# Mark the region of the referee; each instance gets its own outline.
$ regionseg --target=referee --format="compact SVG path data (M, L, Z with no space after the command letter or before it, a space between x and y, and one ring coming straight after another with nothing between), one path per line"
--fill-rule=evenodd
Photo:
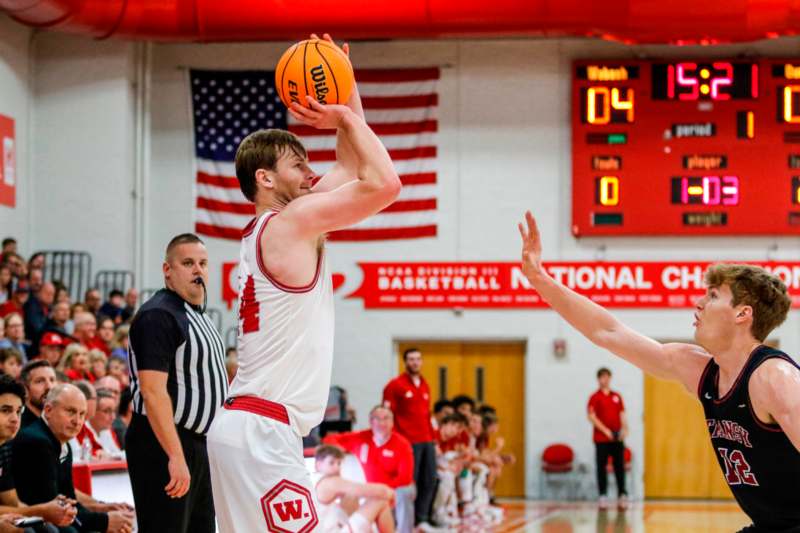
M143 305L133 319L129 335L131 382L133 397L133 415L126 437L126 452L140 533L214 533L215 518L206 445L206 434L217 411L228 394L223 341L204 311L208 256L205 246L195 234L176 235L169 243L163 267L165 286Z

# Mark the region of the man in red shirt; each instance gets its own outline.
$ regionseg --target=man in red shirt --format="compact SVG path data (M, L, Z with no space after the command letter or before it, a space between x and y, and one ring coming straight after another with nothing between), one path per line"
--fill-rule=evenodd
M596 466L600 508L608 508L607 491L607 466L608 458L612 457L619 498L619 507L627 507L627 494L625 486L624 451L624 440L628 432L624 403L620 394L610 389L611 371L606 368L600 368L597 373L599 388L590 398L588 404L588 417L594 426L593 439L596 449Z
M414 479L417 490L417 496L415 502L415 522L424 530L430 528L430 512L435 493L436 477L436 454L433 430L431 423L430 394L429 386L421 374L422 362L422 354L418 348L410 348L404 352L403 357L406 371L386 385L383 392L384 405L393 412L397 431L411 443L414 457Z
M356 457L361 465L368 483L381 483L395 489L397 529L397 533L412 533L414 525L414 503L416 490L413 484L414 457L411 445L407 439L393 430L394 422L392 411L383 406L377 406L371 410L369 417L371 429L355 432L329 435L324 439L325 443L338 445Z

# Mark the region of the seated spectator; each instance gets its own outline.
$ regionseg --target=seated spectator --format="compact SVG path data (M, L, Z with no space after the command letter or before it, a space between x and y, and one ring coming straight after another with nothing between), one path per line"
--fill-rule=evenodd
M118 325L123 322L122 315L124 302L122 290L114 289L110 291L108 299L99 309L99 315L102 315L111 319L114 325Z
M109 391L101 390L97 392L97 404L94 416L87 420L86 427L101 446L103 455L109 457L119 457L123 456L120 445L115 434L112 430L112 425L116 416L117 400Z
M105 377L107 372L107 362L108 360L105 354L101 350L95 349L89 350L89 372L93 383L99 379Z
M72 450L73 460L76 462L88 462L101 457L102 447L95 434L87 427L89 419L95 416L97 405L97 393L92 384L85 380L80 380L73 383L82 393L86 401L86 413L85 422L76 436L69 440L68 444Z
M117 380L123 388L127 388L130 384L130 377L127 362L127 358L123 359L123 358L113 356L109 359L107 369L107 375L116 378Z
M50 314L50 310L54 300L55 294L55 289L52 283L48 282L43 284L39 290L34 292L33 286L31 290L34 296L27 301L24 307L25 327L25 333L26 337L33 342L34 346L38 346L38 342Z
M13 348L22 354L23 362L28 360L27 356L28 346L24 336L25 329L24 326L24 321L21 315L17 313L12 313L5 318L5 331L6 337L0 341L0 348Z
M495 436L495 445L493 448L489 446L492 435L496 435L499 430L499 420L494 409L490 410L478 410L483 412L482 419L483 435L479 442L480 459L490 468L487 484L490 497L490 503L495 504L494 492L494 488L498 479L502 475L503 467L508 464L513 464L517 461L513 454L502 453L506 440L501 436Z
M345 454L340 448L330 445L322 445L317 450L315 456L315 465L317 472L315 487L319 504L317 509L320 531L324 533L347 531L358 533L371 533L374 523L380 533L395 532L391 508L395 493L386 485L375 483L356 483L341 478L341 462ZM364 499L363 505L359 500Z
M126 361L128 357L128 351L129 335L130 325L124 324L118 327L114 333L114 337L110 344L111 350L110 357L119 357Z
M66 330L69 335L75 335L75 317L79 314L87 311L86 307L82 302L77 302L70 305L70 318L66 325Z
M22 504L18 498L12 473L13 469L12 441L20 428L20 417L25 397L25 389L20 383L7 376L0 376L0 514L14 513L24 516L37 516L57 526L64 527L69 526L73 521L77 511L75 506L76 502L60 494L48 502L29 506Z
M44 407L44 403L46 396L49 392L56 384L56 375L54 369L47 361L41 360L36 360L30 362L23 367L21 374L21 380L26 390L26 397L25 408L22 414L21 424L23 428L27 426L40 418Z
M74 385L64 384L53 387L46 400L43 418L24 428L13 441L13 473L20 499L29 504L37 504L49 502L61 494L72 500L77 499L72 479L72 452L68 446L64 451L64 445L81 429L86 411L86 402L82 393ZM108 512L93 512L80 503L76 503L77 513L73 528L78 532L128 532L132 531L133 513L127 510L116 510Z
M132 405L133 396L129 388L125 388L120 395L117 411L117 416L112 424L112 428L117 437L117 441L122 449L125 450L125 436L128 428L131 422L133 410Z
M71 298L69 293L68 288L59 282L54 281L54 285L56 288L56 292L55 296L54 303L66 303L68 307L71 303Z
M27 282L16 284L12 292L11 298L1 305L0 306L0 318L5 318L7 319L10 314L18 314L23 317L24 313L24 307L29 298L29 292Z
M29 271L35 269L44 270L45 266L45 257L44 253L38 252L29 257L28 264Z
M13 286L11 268L7 264L3 263L0 266L0 305L5 303L11 299Z
M2 241L2 248L0 251L0 260L5 261L8 255L17 253L17 241L12 237L5 237Z
M110 349L97 335L97 320L94 314L87 312L82 312L75 315L74 319L75 329L73 334L75 338L88 349L96 348L100 349L105 353L110 355Z
M125 295L125 306L122 312L122 318L123 322L129 322L135 314L137 308L138 298L138 291L134 288L130 288Z
M470 397L466 395L459 395L452 398L451 401L453 408L464 416L468 418L475 410L476 405L474 400Z
M100 346L99 342L97 347L103 350L107 357L111 355L111 344L113 341L115 333L115 325L113 320L101 314L98 319L97 337L101 340L104 345Z
M94 384L94 386L97 392L105 392L111 395L114 399L115 403L114 408L116 409L120 399L122 387L118 380L113 376L109 376L107 375L97 380Z
M55 302L53 305L50 317L46 323L44 328L45 332L54 332L64 336L69 336L68 329L70 318L70 308L68 302Z
M437 451L437 474L439 481L433 507L434 520L438 525L453 527L460 523L458 510L459 498L457 481L465 470L471 459L468 452L468 438L466 442L461 437L466 434L467 420L461 413L455 412L441 419L439 428L436 433Z
M23 258L18 253L9 253L4 255L4 262L10 266L12 273L12 275L18 283L27 279L28 272L27 269L27 265Z
M13 348L2 348L0 351L0 373L7 375L16 380L20 377L23 364L22 356L18 351Z
M99 290L95 288L89 288L85 293L84 299L84 303L86 307L86 311L96 316L98 315L101 305L101 296Z
M39 354L35 359L42 359L46 360L54 367L58 367L64 353L65 343L69 343L69 339L55 332L45 332L40 341Z
M361 465L367 482L384 484L396 490L397 499L395 513L397 521L397 531L401 533L412 533L414 525L414 502L416 493L413 481L414 458L411 445L407 439L393 430L394 424L392 411L382 405L372 408L369 416L370 429L356 432L326 435L324 443L337 445L355 456Z
M44 283L44 272L40 269L30 269L29 267L27 277L28 281L28 285L31 293L35 295L40 291Z
M443 419L451 414L453 414L454 410L452 403L445 398L434 403L433 411L433 415L431 423L434 430L438 429Z
M93 378L89 372L89 353L86 347L82 344L76 343L72 343L66 348L59 367L69 379L73 381L82 380L86 380L92 382Z

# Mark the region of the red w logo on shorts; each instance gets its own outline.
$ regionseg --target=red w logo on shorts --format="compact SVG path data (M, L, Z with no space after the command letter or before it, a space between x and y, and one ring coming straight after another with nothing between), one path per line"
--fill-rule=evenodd
M305 487L291 481L284 479L267 492L261 499L262 510L270 533L310 533L318 524L318 519L310 491Z

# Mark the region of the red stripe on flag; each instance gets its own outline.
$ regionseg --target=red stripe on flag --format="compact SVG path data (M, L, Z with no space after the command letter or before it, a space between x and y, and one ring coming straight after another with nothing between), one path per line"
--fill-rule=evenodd
M389 96L371 97L361 96L362 103L365 110L385 109L403 109L429 107L438 106L438 94L423 94L425 95L401 96Z
M427 120L425 121L390 123L380 123L370 124L371 129L378 135L399 135L438 131L438 120ZM287 127L289 131L299 136L328 136L332 137L336 134L330 130L321 130L313 127L300 124L292 124Z
M415 148L403 149L393 149L388 151L391 159L396 161L401 160L406 160L422 158L434 158L437 154L437 146L420 146ZM336 161L336 155L335 150L313 150L308 152L308 157L310 161L318 162L323 161Z
M213 211L247 215L255 215L255 208L254 204L234 202L226 202L199 196L197 198L196 207L206 209Z
M384 228L368 229L360 229L342 230L329 234L328 239L334 241L358 241L415 238L428 237L435 237L437 234L437 225L427 225L425 226Z
M440 79L440 70L437 66L428 68L408 69L356 69L355 74L356 82L399 82L422 81L436 80Z
M433 198L434 199L408 200L398 200L381 211L382 213L403 212L433 210L437 209L437 199Z
M239 189L240 187L237 177L217 176L197 171L197 183L232 189Z
M429 173L425 173L405 174L399 176L402 184L405 186L408 185L412 185L435 184L437 181L437 175L434 171Z
M196 233L208 236L227 239L240 240L242 235L242 230L240 229L228 227L218 226L197 222L195 225L195 229Z

